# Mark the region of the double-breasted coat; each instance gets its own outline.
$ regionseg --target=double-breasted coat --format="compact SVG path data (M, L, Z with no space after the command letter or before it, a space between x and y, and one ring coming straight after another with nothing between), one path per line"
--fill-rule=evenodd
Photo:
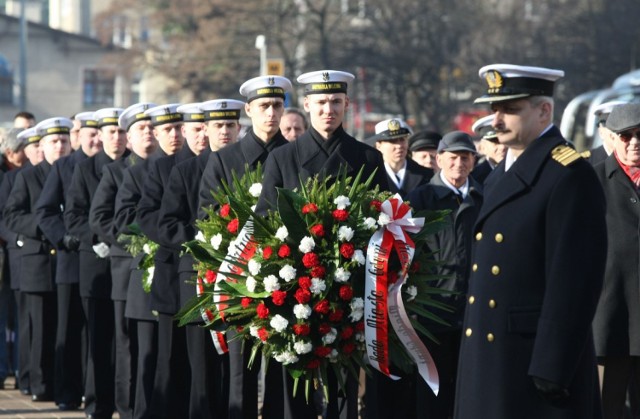
M591 325L601 287L606 254L605 200L602 190L590 164L567 146L558 129L553 127L530 144L506 172L504 160L486 180L484 202L474 228L472 261L459 362L455 406L457 419L479 418L600 418L598 381ZM542 398L531 377L538 377L568 390L569 396L559 408Z

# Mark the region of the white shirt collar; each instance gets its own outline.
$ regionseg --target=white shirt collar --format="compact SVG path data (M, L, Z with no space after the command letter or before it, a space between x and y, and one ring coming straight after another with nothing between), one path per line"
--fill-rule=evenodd
M385 161L384 166L389 178L393 181L396 186L400 189L406 172L407 162L405 159L403 167L397 172L394 172L392 168Z
M443 170L440 170L439 175L444 184L456 194L461 195L463 199L468 195L469 187L469 182L468 177L466 180L464 184L459 188L457 188L447 180L443 174Z

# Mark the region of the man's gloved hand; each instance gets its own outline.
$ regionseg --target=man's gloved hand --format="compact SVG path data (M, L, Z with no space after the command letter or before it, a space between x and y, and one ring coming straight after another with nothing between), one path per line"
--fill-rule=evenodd
M100 243L93 245L93 249L97 256L101 258L105 258L109 256L110 252L109 250L109 246L105 243L104 242L100 242Z
M65 234L63 238L62 243L65 249L69 251L78 251L80 242L78 237L69 234Z
M540 394L547 402L556 407L564 407L569 397L569 390L558 384L538 377L532 376L533 383Z

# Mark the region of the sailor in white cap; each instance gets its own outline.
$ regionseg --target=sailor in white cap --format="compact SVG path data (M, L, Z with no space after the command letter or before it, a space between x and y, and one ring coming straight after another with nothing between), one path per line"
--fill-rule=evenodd
M95 112L82 112L75 115L74 120L74 130L76 123L79 124L78 130L76 136L79 148L86 157L90 157L102 150L103 145L100 137L98 121L96 119Z
M594 166L604 160L613 152L616 135L612 131L607 128L606 123L608 117L614 107L628 103L624 101L609 101L596 106L594 110L594 115L596 119L597 127L597 133L603 143L599 146L583 153L582 153L589 161Z
M54 393L55 325L56 302L55 287L55 270L56 250L44 236L36 221L36 204L52 165L56 160L70 152L69 133L73 123L68 118L54 117L42 121L35 127L40 143L44 158L41 162L18 172L12 189L3 210L3 219L8 229L19 235L18 244L21 261L20 278L20 290L24 294L29 317L28 321L31 326L30 357L29 363L30 385L33 401L52 401Z
M199 107L203 113L206 126L206 131L211 151L217 151L237 141L240 130L240 125L239 120L246 103L242 101L231 99L217 99L201 103Z
M208 141L203 111L199 107L200 103L189 103L178 106L175 110L182 115L182 120L181 133L186 142L186 145L193 151L195 155L200 155L208 146Z
M36 165L41 162L44 158L43 152L40 146L40 141L41 137L35 127L35 126L25 129L18 134L18 138L24 145L24 152L27 159L31 165Z
M488 115L477 120L472 126L472 130L479 138L478 153L483 156L483 161L476 165L471 174L472 177L482 185L485 179L491 172L505 157L507 149L504 145L499 143L494 128L492 127L493 115Z
M157 106L149 109L144 112L145 115L151 118L151 122L154 128L154 135L160 144L162 149L167 151L170 155L175 153L182 149L184 144L184 138L182 134L183 115L177 109L180 104L176 103Z
M484 66L479 73L488 89L475 103L489 103L494 116L492 124L500 143L509 147L506 157L486 179L484 201L473 230L472 267L468 285L455 398L455 419L484 417L552 418L600 418L600 401L592 332L592 322L601 288L606 259L605 198L593 169L566 141L553 123L554 102L552 97L555 83L565 72L546 68L499 64Z

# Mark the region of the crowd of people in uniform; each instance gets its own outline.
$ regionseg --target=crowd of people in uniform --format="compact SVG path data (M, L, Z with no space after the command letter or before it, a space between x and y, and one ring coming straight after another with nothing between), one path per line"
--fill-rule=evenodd
M564 75L561 70L500 64L479 69L488 89L476 102L490 105L491 114L472 125L474 133L414 131L399 117L377 123L374 136L360 141L344 131L343 120L349 105L348 87L355 77L345 71L325 70L306 73L296 79L304 87L303 110L285 108L285 95L293 90L290 79L265 75L245 81L238 91L245 100L221 99L185 104L136 103L126 108L108 108L40 121L24 111L16 116L16 128L7 131L0 146L3 156L0 203L3 274L0 321L6 322L14 300L16 336L12 366L4 344L0 353L0 380L14 370L17 388L34 401L55 401L61 411L82 409L91 418L176 418L358 418L601 418L622 418L628 391L633 409L638 409L640 330L638 268L640 211L640 104L611 103L597 109L604 146L586 159L571 147L553 124L555 82ZM436 339L424 339L441 377L438 396L415 375L395 381L375 372L362 381L350 375L339 392L335 375L328 376L330 394L308 402L300 390L294 397L293 380L274 360L263 366L262 397L259 393L260 368L247 369L250 353L230 331L227 354L217 354L208 331L198 321L179 328L175 314L196 294L193 256L182 252L182 244L196 238L195 220L207 217L203 208L217 205L210 192L262 164L262 193L255 211L261 215L276 204L278 188L297 188L310 177L335 175L341 169L374 177L374 185L402 196L415 210L447 210L448 225L428 238L426 245L437 260L434 285L444 291L434 296L451 308L437 314L444 322L419 319ZM123 236L141 234L158 244L150 293L142 288L141 256L129 253ZM239 125L243 109L252 125Z

